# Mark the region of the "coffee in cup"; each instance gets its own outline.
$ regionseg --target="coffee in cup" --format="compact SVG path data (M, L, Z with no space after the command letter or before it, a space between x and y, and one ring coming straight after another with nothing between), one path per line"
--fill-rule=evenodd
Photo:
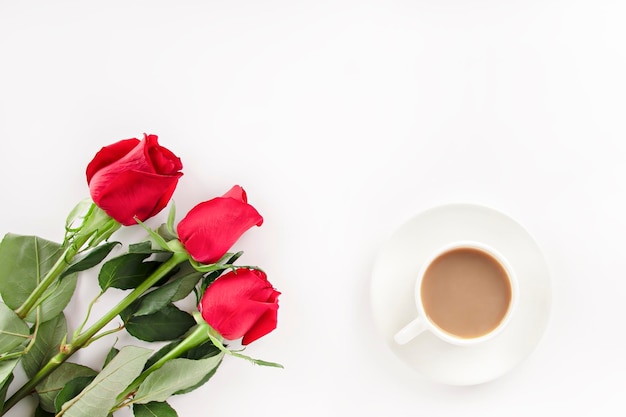
M429 330L445 341L456 344L465 345L487 340L501 331L509 320L517 299L517 282L512 269L504 257L493 248L478 242L457 242L441 248L428 258L418 274L415 289L415 298L418 309L418 317L401 329L394 337L399 344L407 343L423 331Z

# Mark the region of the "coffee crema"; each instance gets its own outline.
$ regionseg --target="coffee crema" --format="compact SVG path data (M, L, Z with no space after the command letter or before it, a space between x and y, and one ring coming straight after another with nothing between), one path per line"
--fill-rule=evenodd
M471 248L457 248L446 252L438 256L425 271L421 285L421 299L424 310L431 322L445 332L460 338L476 338L487 334L497 328L505 317L511 303L512 295L511 283L506 272L500 263L490 255L480 250Z

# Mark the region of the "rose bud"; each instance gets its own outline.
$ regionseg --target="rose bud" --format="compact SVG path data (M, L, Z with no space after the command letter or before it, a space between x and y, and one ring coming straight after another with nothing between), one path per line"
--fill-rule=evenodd
M205 321L226 339L235 340L243 338L241 344L246 345L269 333L277 327L278 297L281 293L276 291L268 281L265 273L258 270L241 268L221 276L208 287L202 297L198 308Z
M247 196L243 188L236 185L224 195L196 205L178 224L177 231L180 241L193 259L201 263L208 264L218 261L244 233L254 225L260 226L264 220L254 207L247 203Z
M120 141L102 148L88 165L86 171L87 181L93 202L119 223L126 225L136 224L135 215L139 220L144 221L160 212L168 203L182 174L182 164L179 158L168 149L159 145L157 135L144 135L143 141L135 138Z

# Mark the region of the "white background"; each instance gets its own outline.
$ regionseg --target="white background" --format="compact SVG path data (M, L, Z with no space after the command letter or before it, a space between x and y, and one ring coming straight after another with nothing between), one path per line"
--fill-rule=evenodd
M181 215L198 202L221 194L237 182L266 220L235 244L248 263L262 266L281 293L278 330L248 347L249 355L283 363L285 370L257 367L229 357L213 379L198 391L170 400L180 415L332 416L355 415L435 416L620 415L624 413L624 325L626 202L624 197L626 86L626 4L619 0L561 0L251 1L148 1L92 3L0 0L0 233L36 234L52 240L61 240L64 218L75 203L88 195L83 169L99 148L118 140L153 133L183 160L185 174L173 198ZM400 224L424 209L447 202L474 202L497 208L524 224L542 247L552 272L553 310L545 336L530 357L508 374L488 384L462 388L432 383L395 357L377 334L369 308L369 276L378 249ZM29 416L28 400L9 415ZM80 292L95 283L82 279ZM151 225L164 220L164 212Z

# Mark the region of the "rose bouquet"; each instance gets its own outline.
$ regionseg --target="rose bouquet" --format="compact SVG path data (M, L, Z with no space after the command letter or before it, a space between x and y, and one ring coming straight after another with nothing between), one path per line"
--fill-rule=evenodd
M34 395L39 400L34 416L107 417L122 408L131 407L135 416L178 416L167 400L170 396L189 392L201 386L212 377L225 356L239 357L260 365L281 367L275 363L254 359L242 353L247 345L276 329L279 293L268 280L264 271L255 266L236 264L244 252L230 252L231 248L248 229L262 224L263 218L248 201L245 189L236 185L223 195L200 203L177 222L173 203L166 222L153 230L143 223L167 207L182 174L182 162L173 152L159 145L156 135L146 135L142 140L128 139L103 147L87 166L86 175L91 198L78 204L67 217L63 242L55 243L36 236L6 234L0 243L0 376L1 416L26 396ZM69 330L64 311L74 296L78 278L88 270L97 271L99 293L88 305L81 324ZM74 354L97 340L123 330L141 342L137 345L116 346L115 340L98 370L70 360ZM94 305L106 292L115 290L122 294L118 302L99 318L90 317ZM144 227L147 237L145 241L128 243L114 240L113 236L120 227ZM181 308L179 301L190 299L196 307L191 312ZM27 379L20 385L14 375L19 366ZM105 327L116 319L122 323L113 329Z

